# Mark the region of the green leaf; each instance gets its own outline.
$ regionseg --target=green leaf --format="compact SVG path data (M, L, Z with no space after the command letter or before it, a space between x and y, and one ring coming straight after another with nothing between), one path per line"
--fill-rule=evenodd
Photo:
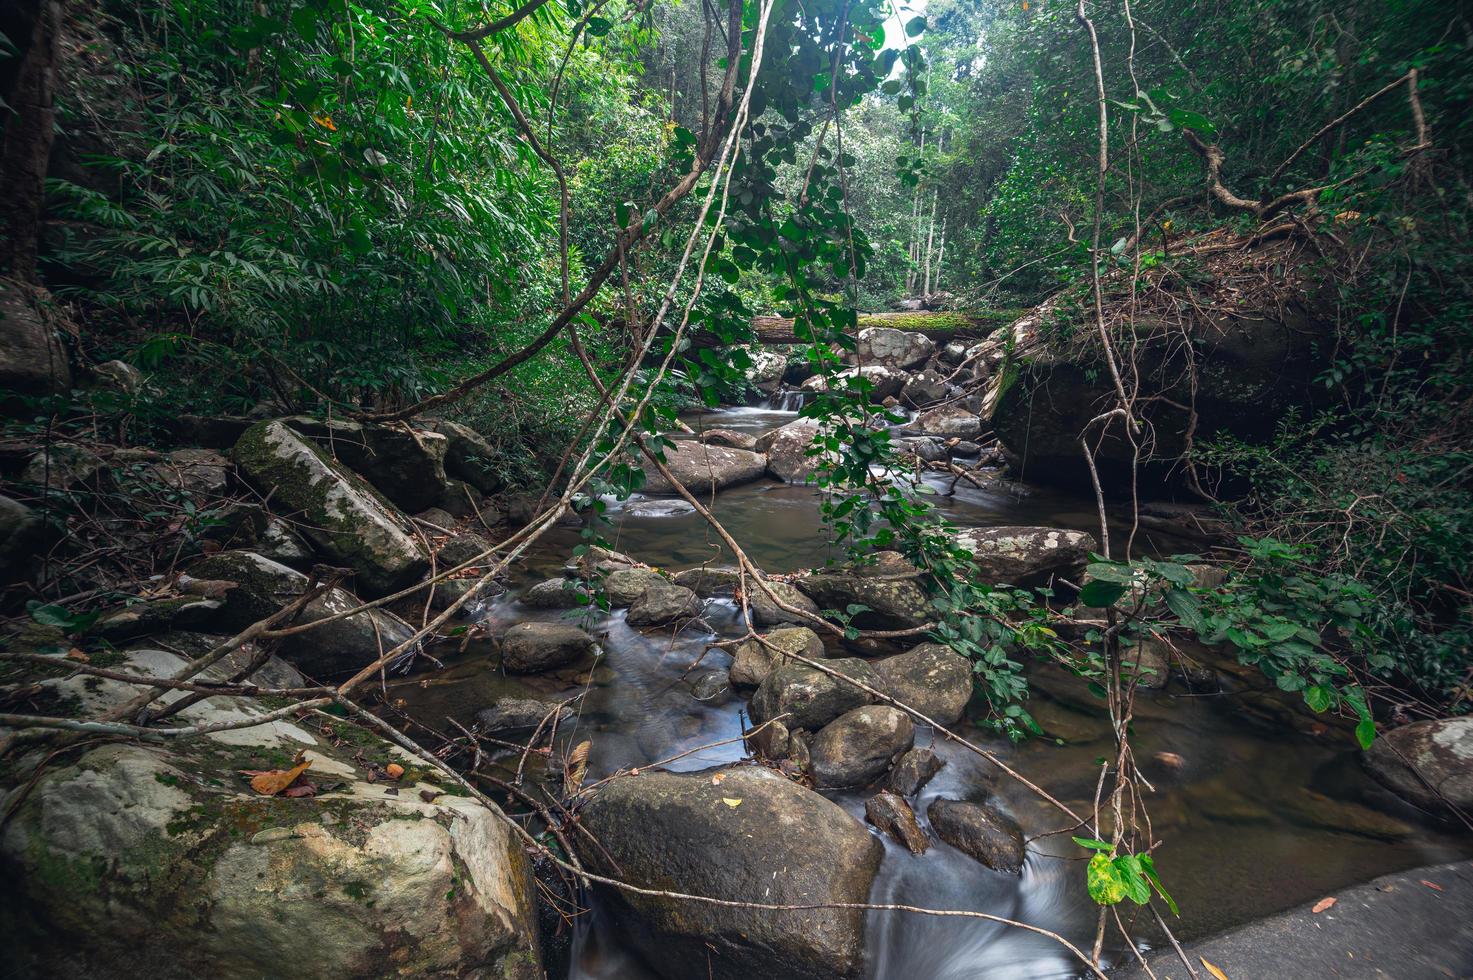
M908 37L916 37L925 31L927 27L927 19L923 16L918 16L909 21L906 25L905 30Z
M1139 859L1142 871L1161 898L1166 902L1173 915L1180 915L1177 904L1164 888L1154 867L1153 858L1149 855L1140 855Z
M1330 707L1333 699L1333 690L1325 685L1314 685L1304 690L1304 698L1308 706L1317 713L1322 713Z
M1081 589L1079 595L1079 601L1084 605L1097 608L1105 608L1114 604L1126 591L1126 586L1118 583L1099 580L1093 580L1086 583Z
M1356 739L1363 750L1371 748L1376 736L1376 727L1374 719L1368 714L1362 717L1355 730Z
M1097 839L1088 839L1075 836L1071 839L1080 846L1093 851L1107 853L1113 850L1113 845Z
M1174 587L1167 590L1164 597L1167 606L1183 624L1197 632L1205 631L1207 624L1202 612L1200 599L1183 589Z
M588 34L595 37L599 37L607 35L613 29L613 23L608 19L601 17L591 17L588 22L586 29Z
M1114 863L1126 890L1124 895L1137 905L1144 905L1149 901L1151 893L1150 887L1143 875L1143 870L1139 856L1132 854L1124 854L1115 858Z
M1118 868L1107 854L1101 852L1094 855L1089 862L1086 877L1088 894L1098 905L1111 906L1117 904L1126 895L1126 886L1120 875Z

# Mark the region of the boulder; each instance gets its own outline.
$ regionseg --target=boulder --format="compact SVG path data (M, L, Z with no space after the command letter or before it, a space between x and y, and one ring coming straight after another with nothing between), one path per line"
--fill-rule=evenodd
M106 465L102 456L82 446L64 443L58 443L44 449L31 458L19 476L19 482L58 491L63 491L94 480Z
M672 475L693 494L699 496L760 477L766 469L766 459L758 453L726 447L709 445L691 440L682 440L665 449L665 462ZM648 494L675 494L675 487L649 462L645 460L644 469L646 480L643 491Z
M327 457L321 450L280 421L264 421L251 427L237 443L232 452L238 469L248 482L270 498L277 509L302 514L301 528L314 546L338 563L356 571L355 588L370 595L384 595L419 579L429 565L407 520L364 481Z
M890 790L902 796L914 796L946 765L930 748L913 748L903 754L892 769L888 782Z
M867 400L877 405L900 394L910 376L902 370L881 364L867 364L860 367L852 367L841 370L835 376L836 387L840 389L852 388L864 381L868 383ZM821 392L829 390L828 379L822 375L815 375L802 383L802 391Z
M255 544L255 551L263 557L296 568L304 568L312 564L312 554L311 550L290 524L278 518L268 518Z
M707 444L725 446L742 450L751 451L755 449L757 438L749 433L723 428L703 430L699 435L700 441Z
M872 663L877 680L876 689L942 725L950 725L960 719L972 694L973 676L971 665L966 659L942 644L924 643L905 653Z
M822 640L809 628L796 627L775 630L744 642L736 648L730 672L730 681L735 686L757 687L775 667L790 662L783 654L794 653L813 660L823 660L826 655Z
M967 439L974 439L979 436L983 429L983 420L976 414L960 404L942 406L919 413L907 428L918 434Z
M942 362L953 367L960 365L966 358L969 345L962 341L951 341L942 347L939 352L939 357Z
M1007 874L1020 874L1025 857L1025 847L1021 829L1014 820L988 804L937 798L926 811L933 830L940 839L990 868Z
M502 666L508 673L523 674L551 671L578 662L598 650L594 639L578 627L566 624L538 622L527 622L512 626L501 640Z
M864 564L850 563L833 570L814 572L795 580L795 585L821 608L845 611L852 603L869 607L854 617L851 624L868 629L904 629L919 626L930 619L930 601L919 584L919 571L897 552L878 552L872 562Z
M648 771L612 780L584 806L579 819L597 845L576 834L585 863L636 884L746 902L790 905L863 903L867 900L883 851L881 844L838 805L761 766L733 766L690 773ZM863 975L865 913L852 909L815 909L783 913L708 905L608 889L604 892L621 934L665 979L682 980L697 976L717 980L842 980Z
M747 380L751 385L759 390L769 394L776 390L781 383L787 366L787 359L785 355L772 351L758 351L751 354L751 364L745 372Z
M771 596L758 585L754 584L749 587L747 595L753 626L772 626L784 624L805 624L811 621L778 605ZM768 589L790 607L803 610L815 616L819 615L819 606L792 584L782 582L766 581Z
M767 470L771 475L789 483L805 483L818 465L823 455L809 455L815 440L821 430L817 423L805 419L801 419L782 426L764 437L765 443L763 449L767 454Z
M920 827L914 812L909 804L900 796L887 790L883 790L865 802L866 819L914 854L924 854L929 848L930 842Z
M1122 661L1127 667L1123 673L1128 680L1132 671L1138 675L1136 682L1139 687L1145 689L1160 689L1166 686L1170 676L1171 647L1161 640L1148 636L1137 640L1135 645L1121 650Z
M114 359L98 364L92 369L99 382L125 395L136 395L144 389L145 377L138 368L123 361Z
M640 627L669 625L699 616L704 608L703 603L692 590L668 582L656 575L636 600L630 605L626 621L632 626Z
M703 599L734 596L741 580L740 570L733 566L701 566L676 573L673 579L674 583L690 589Z
M301 633L280 639L279 656L313 677L320 678L353 673L410 639L414 632L408 623L385 609L374 607ZM205 625L217 632L234 634L280 609L304 592L309 578L292 568L252 552L229 551L203 558L188 566L188 574L195 579L236 583L221 596L222 606ZM363 605L343 588L334 588L306 607L297 623L313 623Z
M224 494L227 488L231 466L230 461L226 457L211 449L180 449L167 454L164 460L154 465L152 471L158 480L172 489L193 497L214 497Z
M569 707L530 698L507 697L498 700L492 705L477 712L475 718L476 727L485 734L534 731L540 724L544 727L570 719L574 715Z
M918 407L923 407L939 401L946 397L951 389L942 373L929 369L914 373L906 382L898 396L902 404Z
M750 713L753 720L759 723L786 715L781 720L790 729L817 730L847 712L873 702L872 696L860 688L826 672L795 662L778 666L763 679L750 703ZM830 669L873 688L876 679L870 665L856 657L825 661Z
M68 391L71 386L71 373L66 352L59 338L58 328L66 329L65 316L46 290L6 278L0 281L0 389L9 394L41 395ZM74 325L69 332L76 332Z
M989 584L1032 585L1054 576L1071 576L1080 571L1098 544L1089 533L1057 528L1007 526L964 529L954 536L957 547L972 553L978 579Z
M39 553L49 537L45 521L39 513L10 497L0 496L0 575L6 583L17 582L24 578L33 578L40 573Z
M913 453L917 457L924 461L937 461L949 458L949 453L945 444L939 437L930 436L914 437L902 437L897 442L897 448L903 452Z
M866 785L885 773L896 758L912 746L914 739L914 724L906 714L888 705L866 705L845 713L819 731L810 748L811 767L816 787L845 788Z
M484 562L493 545L485 536L473 531L461 531L450 536L440 545L436 553L437 562L441 569L453 568L478 560Z
M342 420L324 421L305 416L296 416L282 420L298 433L316 442L325 452L364 478L393 503L407 511L416 512L441 504L445 497L448 480L445 464L449 441L447 437L431 429L412 429L407 426L365 424Z
M695 512L695 507L684 499L676 498L672 499L647 499L630 501L625 508L625 513L632 517L650 519L662 519L685 516Z
M1411 723L1380 734L1363 756L1366 767L1376 779L1401 796L1419 807L1436 812L1444 812L1449 804L1465 811L1473 811L1473 715Z
M531 980L541 977L529 861L510 823L495 807L452 792L450 778L347 720L332 721L333 736L317 735L314 723L285 719L161 745L122 743L96 745L44 768L27 794L12 797L16 807L0 841L0 871L8 882L0 918L7 940L6 960L17 975L99 977L273 976L290 980L381 975L387 963L411 976L490 976ZM318 789L313 798L266 797L250 789L241 772L289 767L298 755L311 766L300 779ZM180 711L179 724L237 723L269 712L259 701L216 696ZM141 689L110 679L65 679L90 712L121 704ZM131 673L167 677L185 666L184 657L158 650L134 650L121 668ZM301 684L301 677L273 660L252 679L273 686ZM391 762L407 769L390 796L368 776ZM233 659L208 669L203 678L224 681L241 663Z
M457 422L441 419L425 420L425 426L446 437L447 443L443 466L447 475L475 487L482 494L496 494L506 487L502 467L497 465L497 451L484 437L467 426Z
M519 600L522 604L531 608L546 609L571 609L588 606L589 602L589 595L576 579L558 577L545 580L535 584L522 593Z
M935 342L923 334L884 327L869 327L858 331L856 354L861 364L879 364L894 368L911 368L926 362L936 350Z
M652 569L624 569L610 572L603 580L602 585L611 605L617 608L630 607L639 601L651 587L666 586L669 582Z

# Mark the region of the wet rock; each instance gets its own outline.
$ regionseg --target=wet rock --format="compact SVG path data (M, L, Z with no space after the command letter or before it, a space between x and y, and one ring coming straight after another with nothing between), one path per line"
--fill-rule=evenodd
M650 519L661 519L686 516L695 512L695 506L682 499L649 499L629 502L624 511L631 517Z
M850 563L833 570L815 572L795 580L796 586L823 609L846 610L852 603L869 607L854 617L852 625L872 629L903 629L917 626L929 621L930 603L919 583L919 571L897 552L879 552L869 564Z
M430 596L430 605L433 610L445 611L463 598L477 592L479 577L467 577L446 580L436 583ZM473 611L463 604L458 609L457 614L463 616L468 615Z
M232 453L240 473L263 493L268 494L277 508L301 513L304 536L336 563L355 569L354 587L369 595L384 595L416 580L429 566L406 518L362 480L325 456L321 450L279 421L264 421L248 429Z
M535 699L509 697L498 700L492 705L477 712L475 718L477 729L486 734L533 731L540 725L546 730L548 726L571 719L574 713L567 707Z
M912 453L924 461L940 461L948 458L949 454L945 445L939 437L925 436L921 437L903 437L897 441L898 448L904 452Z
M809 451L813 448L814 440L821 430L819 424L806 420L796 420L763 436L763 449L767 454L767 471L773 476L790 483L805 483L821 461L821 455L809 455Z
M961 364L966 357L969 345L961 341L952 341L943 346L939 353L940 360L944 363L954 367Z
M666 465L675 478L693 494L699 496L759 478L766 470L766 458L757 453L721 446L713 446L690 440L682 440L665 450ZM649 461L643 463L646 480L643 492L649 494L675 494L675 488Z
M914 725L907 715L887 705L867 705L845 713L819 731L811 746L811 766L816 786L838 788L864 786L881 776L898 756L912 746L914 739Z
M982 448L978 443L967 440L959 440L949 446L952 457L969 458L981 456Z
M58 491L68 490L93 480L105 466L105 461L100 455L80 446L58 442L33 456L19 475L19 482Z
M127 395L135 395L144 389L145 377L137 367L120 360L111 360L97 365L92 369L98 380L106 386Z
M948 647L935 643L924 643L905 653L874 662L876 689L943 725L949 725L960 719L972 694L973 672L968 661Z
M752 623L757 626L771 626L785 624L803 624L811 621L779 606L761 586L754 584L747 590ZM792 584L767 580L766 585L771 594L790 607L803 610L816 616L820 613L816 603Z
M1399 795L1418 806L1431 811L1445 811L1447 804L1465 810L1473 810L1473 715L1411 723L1380 734L1363 756L1364 763L1374 777Z
M571 609L587 606L589 602L588 594L576 579L560 578L551 578L538 583L527 589L518 599L522 604L531 608L548 609Z
M789 749L790 731L781 721L772 721L755 727L746 734L745 742L749 750L764 758L771 760L781 760L787 757Z
M713 670L705 673L696 678L691 684L691 694L697 700L709 703L723 703L732 689L725 671Z
M868 384L867 398L871 403L878 404L899 395L909 378L907 373L899 369L880 364L866 364L860 367L852 367L841 370L834 376L835 388L846 389L863 382ZM821 392L829 390L828 378L816 374L802 384L802 390L810 392Z
M449 532L453 530L457 522L457 518L449 512L439 507L431 507L415 515L416 521L429 525L431 531Z
M37 559L49 536L45 522L39 513L11 498L0 495L0 576L7 582L18 582L22 577L31 578L40 572L40 563Z
M690 773L645 772L611 781L584 806L580 819L601 847L578 843L586 863L641 885L682 890L737 901L785 904L865 903L881 859L882 846L861 824L830 801L763 767L738 766ZM705 905L611 890L604 892L621 932L661 976L674 980L699 976L722 980L841 980L862 975L865 915L859 910L820 909L790 914Z
M937 799L928 808L927 813L932 829L940 839L990 868L1007 874L1020 874L1025 857L1024 841L1021 829L1012 819L989 804Z
M469 531L462 531L454 534L441 544L436 554L440 569L457 567L476 560L485 561L493 546L487 538L477 532Z
M409 639L415 631L401 618L381 608L369 608L347 618L333 620L308 631L281 638L278 655L313 677L328 677L355 672ZM276 612L304 592L309 578L294 569L251 552L231 551L209 556L191 564L186 570L193 578L237 583L222 594L223 605L204 626L231 635ZM315 622L362 606L346 589L334 588L305 608L299 623Z
M575 663L594 653L597 648L594 639L578 627L566 624L537 622L516 624L507 631L501 642L502 666L509 673L521 674L546 672Z
M610 572L603 580L602 585L611 605L617 608L629 607L635 604L653 587L663 587L669 584L667 580L651 569L623 569Z
M1070 577L1082 569L1090 553L1098 548L1095 538L1084 532L1043 527L998 527L965 529L955 535L954 540L957 546L972 553L979 580L991 584L1006 583L1016 585L1036 584L1052 576Z
M66 329L68 325L61 310L44 289L27 286L8 278L0 286L0 390L10 393L40 395L68 391L71 386L71 373L66 352L59 338L58 328ZM78 333L74 325L70 325L70 332Z
M430 429L412 429L406 426L366 424L342 420L324 421L304 416L293 416L282 420L298 433L312 440L329 455L361 476L398 507L414 512L442 504L448 480L445 464L449 442L445 435Z
M796 662L775 667L763 680L750 702L750 714L754 721L760 722L779 717L789 729L817 730L847 712L870 703L874 699L867 692L828 673ZM826 665L832 670L872 687L876 679L870 665L856 657L826 661Z
M423 763L346 721L333 720L333 729L357 736L338 747L295 720L285 719L162 745L114 744L95 746L47 766L6 825L0 852L8 889L3 911L10 971L27 976L273 976L288 980L379 975L388 963L412 976L490 976L531 980L541 975L527 855L500 810L464 796L446 794ZM302 778L319 788L315 799L260 796L249 788L238 770L276 769L300 752L312 764ZM175 720L182 725L248 721L271 710L256 700L215 696L183 710ZM186 665L183 657L157 650L129 651L124 671L168 677ZM76 680L90 711L121 704L142 689L107 679L86 689ZM364 766L354 755L401 764L408 770L393 796L366 780ZM238 666L219 663L203 679L224 681ZM258 671L258 681L284 671Z
M876 363L894 368L909 368L917 366L928 360L935 351L936 343L923 334L884 327L870 327L858 331L856 354L862 364Z
M184 596L173 598L148 600L133 603L119 610L103 615L88 632L89 636L115 644L119 644L131 639L164 633L172 629L207 629L216 619L223 605L222 601L196 596Z
M928 410L918 414L908 427L911 431L924 435L932 435L965 439L974 439L983 431L983 422L975 413L960 405L949 405Z
M703 430L699 435L700 441L707 444L724 446L749 451L755 450L757 437L747 433L725 428Z
M658 576L653 576L639 598L630 606L626 621L632 626L642 627L667 625L699 616L703 610L703 603L692 590L668 582Z
M673 579L674 583L690 589L703 599L734 596L741 580L740 570L733 566L703 566L682 571L676 574Z
M1153 637L1145 637L1129 648L1121 651L1125 677L1129 678L1133 672L1137 677L1137 686L1144 689L1160 689L1166 686L1170 677L1171 649L1167 644Z
M921 407L932 404L946 397L950 389L943 374L933 370L924 370L915 373L906 382L898 396L902 403L914 407Z
M734 686L757 687L775 667L790 662L783 653L794 653L813 660L823 660L826 655L822 641L812 630L802 627L775 630L744 642L736 648L729 678Z
M212 497L221 495L226 491L231 469L230 461L218 452L208 449L180 449L167 454L165 459L152 467L152 472L160 482L172 489L191 496Z
M913 748L903 754L892 769L888 782L889 788L894 792L902 796L914 796L942 769L945 763L929 748Z
M930 842L920 827L913 810L903 798L890 791L883 790L866 801L865 807L866 819L914 854L924 854L929 848Z
M444 436L447 441L444 463L446 475L474 486L481 494L496 494L506 487L501 467L497 465L497 452L488 440L469 427L457 422L441 419L425 420L425 426Z

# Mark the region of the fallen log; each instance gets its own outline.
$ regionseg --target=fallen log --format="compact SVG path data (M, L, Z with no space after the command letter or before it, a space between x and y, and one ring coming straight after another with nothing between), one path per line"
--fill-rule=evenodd
M921 333L934 340L944 342L961 337L983 337L1008 322L1008 318L995 313L933 312L918 311L859 314L858 329L881 327ZM793 319L771 316L753 317L752 325L756 339L765 344L795 344L801 341L794 333Z

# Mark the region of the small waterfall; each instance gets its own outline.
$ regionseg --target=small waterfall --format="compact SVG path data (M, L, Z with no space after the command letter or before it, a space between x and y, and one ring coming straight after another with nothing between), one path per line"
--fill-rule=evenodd
M795 412L799 411L804 404L807 392L797 389L783 389L770 396L758 407L772 411Z

